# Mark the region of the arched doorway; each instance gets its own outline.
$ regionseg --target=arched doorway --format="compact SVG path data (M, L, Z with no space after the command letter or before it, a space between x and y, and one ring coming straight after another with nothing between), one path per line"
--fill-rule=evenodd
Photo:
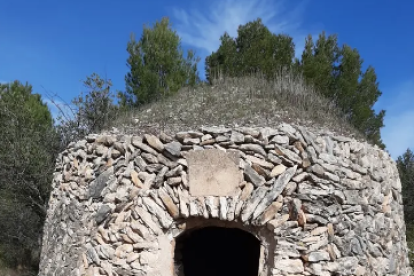
M176 245L174 255L175 270L177 275L184 276L257 276L259 268L260 248L260 241L250 233L237 228L229 228L211 226L207 227L195 229L186 231L176 239Z

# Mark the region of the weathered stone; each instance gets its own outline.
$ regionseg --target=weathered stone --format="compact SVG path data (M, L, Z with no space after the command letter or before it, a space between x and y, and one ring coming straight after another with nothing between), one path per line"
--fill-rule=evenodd
M216 149L207 150L190 152L187 157L189 165L189 182L190 194L193 196L228 196L233 195L239 185L242 181L242 174L237 165L239 157L234 153L227 153Z
M227 210L228 208L227 203L227 199L224 197L219 197L219 202L220 206L219 211L219 216L220 220L226 220L227 218Z
M270 152L267 155L267 159L275 165L278 165L282 163L282 160L278 157Z
M157 151L155 150L151 147L145 144L141 141L132 140L132 145L140 149L145 152L146 152L155 156L157 155Z
M158 192L158 194L160 198L161 199L170 215L175 219L176 219L179 217L180 213L178 208L176 204L175 205L172 199L165 190L161 189L159 189Z
M145 171L147 166L147 164L143 158L139 156L134 159L134 163L141 171Z
M266 153L262 146L255 144L243 144L239 146L242 151L251 151L259 154L263 156L264 158L266 155Z
M188 205L187 207L188 201L188 194L184 193L185 192L180 192L179 195L179 207L181 216L185 218L188 218L189 214Z
M144 187L147 189L152 187L155 182L156 174L152 173L151 174L147 174L144 181ZM139 174L140 176L140 173Z
M266 181L264 177L258 174L251 166L246 163L243 173L246 178L246 180L251 182L255 187L259 187L263 185Z
M314 174L318 176L324 176L325 171L323 167L321 165L317 164L316 164L312 166L311 169Z
M143 238L137 234L133 231L132 230L131 228L127 228L126 231L126 235L127 233L128 238L130 238L133 243L143 242Z
M196 145L200 143L201 142L200 138L186 138L183 140L183 144L190 145Z
M154 254L154 253L146 251L142 251L144 252L141 252L139 261L141 265L145 266L146 265L150 266L151 267L155 267L156 265L157 259L157 255Z
M142 158L148 163L151 164L157 164L158 162L157 157L155 155L148 153L142 152L144 153L141 153ZM145 169L146 169L149 167L147 166Z
M274 202L269 206L266 209L262 214L258 220L259 224L259 225L263 225L267 222L275 217L276 215L281 209L283 205L283 203L281 202L276 202L278 201Z
M275 151L278 156L282 156L287 158L289 160L297 164L301 164L302 162L302 160L299 155L292 151L288 149L286 149L280 146L276 146L274 151Z
M255 157L256 156L247 155L246 158L248 160L253 164L256 164L264 168L268 169L272 169L274 166L274 165L268 162L263 159Z
M131 179L135 186L139 187L137 188L141 188L143 187L143 183L141 181L138 176L138 174L134 169L131 173Z
M208 196L207 196L205 200L205 204L208 212L212 218L219 218L219 201L218 197Z
M180 156L181 148L182 147L180 143L174 141L164 145L165 150L170 154L173 156L178 157Z
M163 233L161 229L157 224L153 222L151 215L141 207L135 207L135 211L144 222L155 234L160 235Z
M221 134L226 133L231 131L232 130L224 127L203 127L202 126L201 131L205 133L216 134Z
M109 135L102 135L95 138L95 140L96 143L101 143L108 147L112 146L116 141L116 137Z
M173 186L178 185L181 183L181 176L179 177L171 177L167 179L167 185Z
M306 214L302 211L304 210L299 210L298 212L297 221L299 226L304 227L305 227L307 222L306 218Z
M272 188L263 199L257 207L253 214L253 218L255 218L259 216L282 192L290 180L293 175L295 174L297 167L298 166L295 166L288 169L277 178L274 183Z
M284 135L278 135L274 136L271 140L271 142L273 142L279 144L289 144L289 137Z
M286 273L293 274L300 274L304 272L304 267L302 261L297 259L283 259L276 262L275 263L275 268L282 271Z
M121 152L116 149L112 149L111 152L111 157L114 159L116 159L121 156Z
M266 179L270 174L270 172L264 168L258 165L253 163L251 166L253 170L255 170L258 174Z
M330 243L332 244L328 244L327 248L327 252L328 252L331 259L331 260L335 260L341 257L341 253L340 252L334 243Z
M148 134L145 134L144 137L148 144L153 148L160 152L162 152L164 149L164 145L156 136Z
M170 170L165 174L165 177L169 178L170 177L179 176L183 169L184 168L180 165L177 166Z
M343 191L344 194L346 199L346 203L349 204L354 205L358 205L361 201L360 197L359 192L358 190L347 190Z
M236 131L232 131L231 135L230 140L235 143L243 143L244 141L244 136L243 134Z
M318 236L328 231L328 228L325 226L321 226L323 227L318 227L312 230L311 233L312 236Z
M135 253L129 253L127 256L127 260L126 258L127 263L130 263L136 260L140 257L140 254L133 252Z
M315 262L326 261L330 260L330 257L328 252L324 251L314 251L303 257L306 261L311 262Z
M143 202L150 213L154 214L157 218L159 223L160 223L163 228L168 228L171 224L173 221L169 214L168 214L157 204L151 199L148 197L143 197Z
M99 175L89 186L88 193L88 197L97 198L101 197L101 194L103 190L106 186L111 176L114 172L114 168L110 167L104 172Z
M163 185L166 174L168 171L168 167L163 167L158 173L156 176L155 181L155 186L157 187L161 187Z
M289 182L284 189L282 193L284 197L285 196L291 196L295 191L297 187L297 184L294 182Z
M260 131L258 129L250 127L240 127L236 128L236 130L246 135L249 135L256 138L260 135Z
M298 219L299 212L301 209L301 205L302 207L301 201L298 199L294 199L290 202L289 207L289 219L293 221L297 221Z
M189 201L189 213L191 217L193 217L202 216L200 215L203 213L199 212L199 209L197 204L195 200L196 199L193 199Z
M90 259L95 263L98 265L100 265L101 260L100 260L99 256L96 251L94 247L90 246L89 245L86 253L89 258Z
M286 166L282 164L280 165L278 165L273 168L270 175L271 177L275 177L281 174L286 170Z
M95 216L95 221L99 224L103 221L104 221L111 211L111 208L107 205L102 205L97 212Z
M247 221L253 214L259 204L263 199L268 191L268 189L264 187L260 187L253 191L253 192L249 200L246 202L245 207L242 211L241 218L243 222ZM267 206L264 206L263 209L258 215L260 215Z

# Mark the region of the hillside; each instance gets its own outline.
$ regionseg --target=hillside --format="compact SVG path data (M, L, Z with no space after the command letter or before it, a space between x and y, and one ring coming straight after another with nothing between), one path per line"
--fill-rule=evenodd
M110 120L109 125L116 128L123 133L157 133L161 132L172 133L197 128L204 125L246 126L263 126L274 127L282 122L309 127L317 132L330 132L337 135L344 135L364 140L362 135L350 125L332 105L326 99L304 83L302 78L289 75L284 78L269 82L257 77L246 78L238 78L215 81L213 85L201 84L194 88L182 88L175 95L163 98L155 102L144 105L138 109L133 108L119 112Z

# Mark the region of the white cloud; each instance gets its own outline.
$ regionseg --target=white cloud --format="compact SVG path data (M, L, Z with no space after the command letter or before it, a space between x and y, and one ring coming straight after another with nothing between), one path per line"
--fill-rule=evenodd
M304 41L307 34L301 27L301 18L304 7L304 2L296 6L295 9L287 11L284 6L285 1L263 0L215 0L210 2L209 6L201 12L195 9L189 11L181 9L173 9L173 14L176 20L174 27L182 39L183 43L200 49L206 54L210 54L218 49L220 43L219 38L225 32L229 33L232 37L237 37L237 27L260 17L265 25L274 33L284 33L289 34L293 38L296 45L296 56L301 55L304 45Z
M407 148L414 148L414 107L412 104L414 100L414 81L407 81L399 86L395 89L389 91L387 95L392 95L385 99L379 101L378 105L382 108L386 110L386 115L384 121L385 126L382 130L381 135L386 146L392 157L395 159L406 151Z
M9 83L7 81L3 80L0 79L0 84L4 84Z

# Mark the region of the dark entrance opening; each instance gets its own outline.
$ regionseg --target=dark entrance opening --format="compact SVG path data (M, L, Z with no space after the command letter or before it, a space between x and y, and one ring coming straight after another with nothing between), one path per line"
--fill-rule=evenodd
M260 244L259 240L249 233L240 229L234 228L208 227L186 232L177 238L174 257L176 275L182 276L258 276L260 252Z

